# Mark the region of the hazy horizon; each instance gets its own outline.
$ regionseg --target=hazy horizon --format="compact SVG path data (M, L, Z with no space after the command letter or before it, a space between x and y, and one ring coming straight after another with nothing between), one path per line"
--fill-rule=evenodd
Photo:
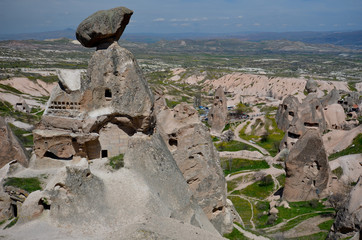
M113 0L100 2L93 0L86 1L78 0L32 0L1 0L0 5L0 34L34 33L63 30L68 28L75 29L81 21L96 11L113 8L121 5L133 9L134 13L128 26L126 32L136 34L168 34L191 33L226 34L250 32L289 32L312 31L356 31L362 29L362 0L348 0L344 1L336 0L277 0L273 1L267 0L257 0L253 1L239 0L171 0L167 1L161 0L148 1L144 0L126 0L121 2Z

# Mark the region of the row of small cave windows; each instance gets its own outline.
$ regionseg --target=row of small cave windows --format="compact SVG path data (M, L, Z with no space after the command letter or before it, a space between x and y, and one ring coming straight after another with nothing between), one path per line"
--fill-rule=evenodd
M54 105L71 105L69 106L74 105L81 105L79 103L75 102L62 102L52 101L51 103Z

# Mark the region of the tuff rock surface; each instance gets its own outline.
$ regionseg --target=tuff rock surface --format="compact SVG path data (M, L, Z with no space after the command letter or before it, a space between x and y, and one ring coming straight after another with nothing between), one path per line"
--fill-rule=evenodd
M200 122L197 111L191 106L184 103L179 104L172 109L167 108L161 97L156 104L158 110L157 115L157 126L185 179L199 204L215 228L221 233L227 233L232 231L232 214L226 198L226 182L219 161L219 156L212 142L207 127Z
M308 79L308 80L306 84L305 89L308 93L312 93L317 92L318 87L318 83L313 79L312 78Z
M362 183L361 176L356 185L352 190L349 195L346 202L338 212L335 221L329 234L327 239L342 239L349 238L357 240L361 239L362 223Z
M279 107L276 118L277 123L279 128L286 132L286 133L281 143L280 148L286 148L290 149L303 134L309 129L316 129L322 134L326 128L326 123L323 110L323 107L320 101L315 94L309 94L301 103L293 96L288 96Z
M226 97L224 93L224 88L220 85L215 92L215 94L212 107L211 108L208 115L208 122L211 127L211 134L218 135L220 135L225 126L227 122L227 101Z
M96 47L102 44L111 42L118 41L125 29L131 18L133 11L127 8L123 7L119 7L108 10L102 10L95 13L90 16L81 22L76 31L76 37L81 44L86 47Z
M330 169L326 152L324 148L323 142L318 130L307 130L290 150L290 152L285 163L286 176L285 185L283 193L283 198L288 201L304 201L322 198L326 196L330 179Z
M4 119L0 115L0 168L1 168L11 161L15 160L24 166L28 166L28 157L26 151L8 126Z
M52 93L41 121L34 131L35 154L29 169L13 172L13 176L31 176L35 174L44 174L46 186L44 190L30 193L19 207L19 224L2 233L8 238L21 239L30 234L36 239L52 236L57 239L221 239L220 234L210 221L200 206L199 196L193 194L179 167L156 127L154 117L154 98L132 54L112 39L113 42L99 47L90 60L86 76L80 73L61 73L59 84ZM190 145L188 155L197 157L196 163L205 168L215 168L207 172L201 172L199 178L203 180L197 191L204 197L208 208L214 214L212 220L220 225L221 232L226 230L225 223L227 217L225 183L221 170L216 160L198 157L199 153L212 156L214 149L206 130L199 126L195 130L202 144L209 144L203 148ZM121 163L116 169L110 162L110 157L117 157ZM179 142L184 150L193 141ZM112 15L114 19L121 19L124 13L117 13L121 16ZM207 192L210 188L214 191L210 197ZM197 178L195 171L192 177ZM99 28L96 23L93 28Z

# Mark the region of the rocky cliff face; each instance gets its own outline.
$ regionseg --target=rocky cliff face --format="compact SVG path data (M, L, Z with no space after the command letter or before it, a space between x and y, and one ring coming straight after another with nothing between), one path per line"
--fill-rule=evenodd
M290 152L285 163L286 175L285 185L283 193L283 198L288 201L305 201L313 199L319 199L325 197L327 193L328 184L330 180L330 169L327 156L323 144L323 142L318 130L307 130L290 150Z
M220 86L215 92L214 101L208 116L208 123L210 124L211 128L211 133L215 135L220 135L226 124L227 120L227 101L226 97L224 93L224 88Z
M26 167L27 165L28 167L28 158L25 150L7 125L4 119L0 116L0 168L7 164L7 163L12 161L15 160L19 163Z
M92 39L81 40L83 45L90 47L96 46L97 50L90 61L86 77L79 74L79 78L69 78L64 73L58 86L53 92L48 103L44 116L34 132L35 158L31 165L38 173L49 174L45 190L31 193L19 209L19 222L24 223L30 222L33 227L30 231L36 238L42 238L38 227L45 226L47 234L61 238L112 239L138 239L158 237L162 239L215 239L222 238L199 205L203 197L211 218L221 232L229 230L232 222L225 223L227 216L225 189L225 180L213 156L215 151L205 129L199 126L191 130L198 134L195 142L191 141L188 130L177 143L178 147L188 149L187 158L195 158L200 167L211 167L210 172L192 173L191 179L199 179L201 183L195 190L198 195L191 191L179 167L160 134L156 131L154 117L154 98L132 54L119 46L116 42L128 21L131 11L121 8L99 13L94 24L87 18L77 30L77 37L85 35ZM15 238L20 238L29 224L24 224L11 229L6 233ZM118 169L111 169L109 158L116 156L119 160ZM98 34L89 34L91 27ZM70 236L63 232L70 229ZM108 29L116 32L108 35ZM201 158L203 154L212 158ZM97 28L106 28L104 32ZM34 174L31 168L28 174ZM210 195L207 190L213 190Z
M356 185L352 190L349 195L347 200L344 205L338 212L334 223L327 239L343 239L347 238L356 239L356 240L361 239L362 233L362 197L361 199L362 193L362 182L361 176Z
M220 233L224 233L231 232L233 228L232 223L232 215L226 201L226 182L219 161L219 156L212 142L207 128L200 121L196 110L192 106L182 103L171 110L164 105L161 98L156 105L159 110L157 114L157 125L165 141L184 177L199 204L211 222Z

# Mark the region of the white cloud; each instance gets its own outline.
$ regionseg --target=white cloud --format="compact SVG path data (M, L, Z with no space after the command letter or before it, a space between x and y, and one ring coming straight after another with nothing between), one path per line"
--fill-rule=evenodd
M259 23L254 23L253 26L261 26L261 24Z
M241 16L237 16L236 18L241 19L244 17L240 15Z
M229 20L231 18L229 17L218 17L218 19L223 20Z
M169 21L173 22L190 22L205 21L209 19L207 17L203 17L201 18L190 18L178 19L174 18Z
M163 18L157 18L152 20L155 22L162 22L166 20Z
M242 24L236 24L236 27L242 27L244 25Z

